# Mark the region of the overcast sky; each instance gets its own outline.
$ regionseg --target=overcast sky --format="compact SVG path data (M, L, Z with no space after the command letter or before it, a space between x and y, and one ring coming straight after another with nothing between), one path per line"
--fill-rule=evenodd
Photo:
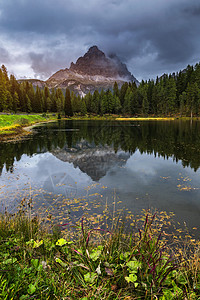
M83 56L90 46L96 45L107 54L116 53L138 80L154 78L158 75L175 71L185 68L189 64L194 64L200 61L200 0L0 0L0 64L5 64L9 72L14 74L18 78L24 77L46 79L56 71L70 66L70 62L75 62L79 56Z

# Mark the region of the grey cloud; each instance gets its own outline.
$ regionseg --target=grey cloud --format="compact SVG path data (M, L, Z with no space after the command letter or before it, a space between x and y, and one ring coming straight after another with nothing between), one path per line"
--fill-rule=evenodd
M29 54L31 61L31 66L35 74L35 77L39 77L37 76L40 75L42 79L44 76L48 76L51 72L50 62L47 61L47 56L44 54L39 54L32 52Z
M166 1L156 0L128 0L124 1L118 0L59 0L55 1L51 0L8 0L0 6L1 13L0 18L0 30L11 40L15 35L25 44L30 43L28 54L30 64L36 75L48 76L60 68L69 67L70 61L74 61L90 47L95 44L106 53L116 53L129 67L133 74L137 73L142 78L148 79L150 69L151 77L155 77L158 70L162 72L176 71L180 66L184 67L195 59L199 59L200 47L200 36L199 32L200 24L200 5L198 0L170 0ZM37 49L38 40L40 42Z
M25 1L19 0L15 0L15 4L13 5L14 0L7 0L2 8L2 16L0 20L0 27L9 33L9 31L20 32L33 32L39 34L55 34L62 33L68 35L75 30L82 32L82 27L88 26L88 22L90 22L91 18L87 9L83 10L83 5L81 1L76 2L76 7L69 3L72 1L67 1L57 0L56 2L52 0L42 0L44 1L36 0Z
M58 53L56 53L49 51L44 52L46 53L40 53L30 52L29 55L31 62L31 67L33 70L36 78L40 77L40 78L45 80L47 78L52 75L52 69L54 72L61 68L63 68L63 64L64 60L63 55L60 55L59 57Z
M8 63L10 60L10 56L8 52L5 48L1 47L0 48L0 57L2 61L3 63L4 61L4 64Z
M190 16L198 17L200 14L200 4L198 0L194 1L188 1L185 6L184 6L182 10L185 14L186 17L192 17Z

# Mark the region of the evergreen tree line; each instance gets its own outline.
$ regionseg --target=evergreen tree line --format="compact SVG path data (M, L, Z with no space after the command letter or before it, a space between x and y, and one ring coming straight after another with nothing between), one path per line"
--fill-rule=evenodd
M7 71L3 64L0 70L0 111L12 111L16 113L17 111L31 113L31 112L40 113L52 112L63 113L67 116L72 116L75 112L84 115L88 113L101 114L107 114L141 115L145 116L150 115L164 115L177 114L191 116L199 114L200 108L200 62L193 67L189 65L186 69L175 74L165 75L155 80L142 81L138 87L134 82L130 83L124 83L120 89L115 81L113 90L101 91L96 90L93 94L89 93L83 97L67 90L63 92L60 88L50 90L47 86L42 89L38 87L34 88L30 82L26 81L19 83L12 74L9 78Z
M67 90L64 97L63 91L60 89L53 89L50 91L46 85L43 90L37 86L35 89L31 83L26 81L19 83L12 74L9 79L8 75L7 70L3 64L0 70L0 112L4 111L21 112L33 113L52 112L56 112L61 113L65 112L69 116L73 114L71 104L71 96L69 90Z

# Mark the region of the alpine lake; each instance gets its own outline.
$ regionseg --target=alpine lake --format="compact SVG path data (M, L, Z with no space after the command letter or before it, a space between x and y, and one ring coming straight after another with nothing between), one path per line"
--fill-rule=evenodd
M175 220L182 225L186 224L187 228L199 236L200 218L200 121L191 122L178 120L172 121L113 121L71 120L47 123L34 127L31 134L22 140L8 143L0 143L0 211L14 214L19 208L21 203L28 203L32 214L39 215L55 222L62 223L69 219L74 220L80 219L83 215L92 214L97 217L109 209L111 213L118 210L131 214L137 215L143 210L148 209L175 213Z

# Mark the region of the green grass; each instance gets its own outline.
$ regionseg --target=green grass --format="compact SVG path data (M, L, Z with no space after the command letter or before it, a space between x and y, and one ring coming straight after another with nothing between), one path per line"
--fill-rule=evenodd
M94 220L93 216L83 217L76 223L60 224L51 224L44 226L42 221L37 217L32 217L24 211L25 206L29 212L31 204L24 201L20 209L13 217L7 214L0 216L0 299L85 299L160 299L164 300L173 299L199 299L200 295L200 243L189 237L190 241L186 240L188 235L183 240L175 238L170 234L161 231L161 227L167 227L171 221L169 216L163 212L153 215L148 211L137 219L132 219L132 230L125 229L130 216L125 217L123 221L120 215L116 216L114 223L110 226L113 230L97 225L92 225ZM184 249L187 244L187 251Z
M38 123L52 120L56 120L57 117L52 115L40 114L35 114L29 115L25 114L15 115L9 115L1 114L0 117L0 135L2 136L17 135L22 133L23 132L22 128L25 127Z
M27 115L23 114L25 115L0 115L0 128L3 127L10 126L20 123L20 121L22 118L27 120L30 123L38 121L43 121L46 119L40 115Z

